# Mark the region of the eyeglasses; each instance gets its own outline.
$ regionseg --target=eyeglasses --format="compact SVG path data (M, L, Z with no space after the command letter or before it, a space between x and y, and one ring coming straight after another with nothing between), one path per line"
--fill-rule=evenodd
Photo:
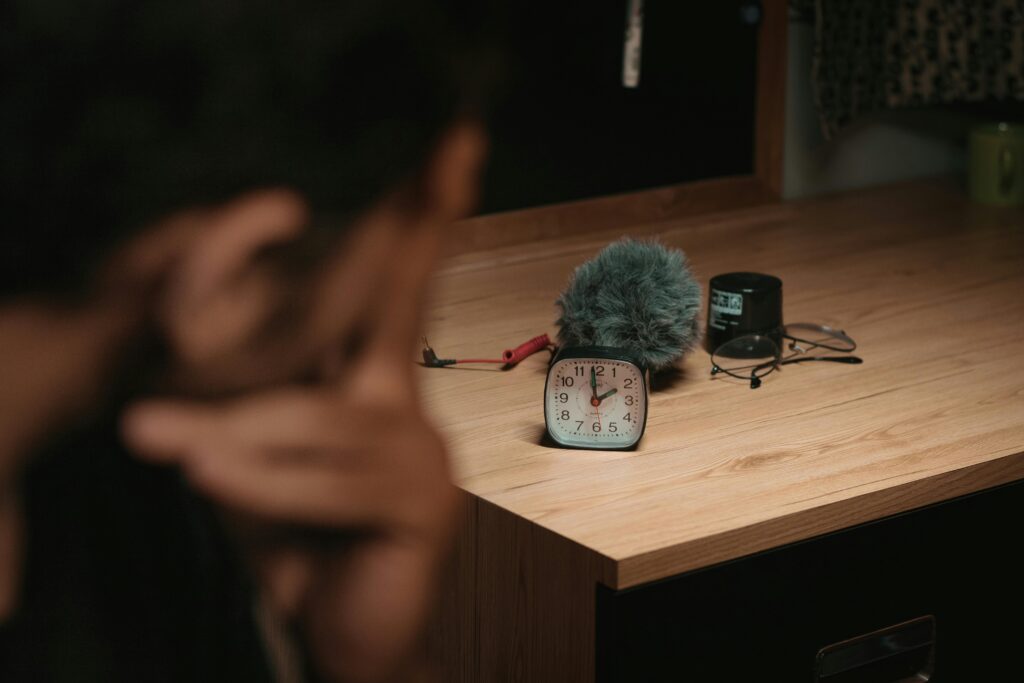
M817 349L848 354L857 348L856 342L842 331L826 326L807 323L795 323L783 327L777 336L788 341L786 346L791 353L784 357L779 344L773 336L754 334L737 337L719 346L712 354L712 376L722 373L744 380L749 380L751 389L756 389L761 385L763 377L784 365L813 361L824 361L851 364L859 364L863 362L861 358L851 355L806 355Z

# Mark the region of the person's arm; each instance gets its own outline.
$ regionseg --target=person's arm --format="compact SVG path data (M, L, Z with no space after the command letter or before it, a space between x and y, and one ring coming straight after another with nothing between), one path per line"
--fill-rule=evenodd
M277 388L218 405L157 401L136 405L125 420L127 444L148 460L178 464L190 483L221 506L273 608L298 634L318 674L327 681L372 681L407 680L407 667L430 609L437 574L451 537L456 499L443 442L420 409L412 374L422 288L428 272L407 272L400 265L415 261L395 254L396 271L381 299L387 303L369 328L362 354L323 386ZM404 249L424 249L411 234Z

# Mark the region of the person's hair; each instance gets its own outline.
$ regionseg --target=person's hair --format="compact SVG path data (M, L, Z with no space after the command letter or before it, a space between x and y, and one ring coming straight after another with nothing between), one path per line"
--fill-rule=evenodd
M0 251L0 296L80 290L110 248L156 219L178 209L221 201L244 190L273 186L292 187L302 193L314 208L339 213L356 212L415 174L429 154L439 133L468 107L478 104L484 80L464 13L473 4L419 0L11 0L0 5L0 201L4 225Z

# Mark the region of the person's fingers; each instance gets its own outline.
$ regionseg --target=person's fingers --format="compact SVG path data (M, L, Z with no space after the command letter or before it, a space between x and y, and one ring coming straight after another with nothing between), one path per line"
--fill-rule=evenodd
M252 338L259 335L266 317L280 307L280 289L259 264L259 255L268 249L290 243L306 228L307 210L303 199L293 191L279 189L245 194L225 204L194 215L200 224L169 267L153 314L159 330L164 336L174 365L189 369L187 373L199 389L201 381L229 384L240 375L235 367L245 356L239 353Z
M159 274L166 273L171 263L179 259L188 246L209 222L210 209L188 208L174 213L154 224L152 228L115 250L100 272L98 280L104 288L134 293L151 283Z
M432 226L417 226L405 235L392 266L392 275L387 302L371 338L375 342L374 346L388 348L393 354L407 359L410 346L415 344L421 327L422 306L430 276L434 266L439 248L439 232Z
M142 401L129 407L122 418L122 433L126 444L141 455L153 460L174 461L186 457L188 452L216 445L284 453L286 458L305 451L337 449L341 446L354 453L369 450L381 450L401 432L423 431L416 415L403 412L362 407L331 388L318 390L286 388L241 399L226 406L210 405L185 401L159 400Z
M380 294L379 312L369 328L363 351L346 373L347 387L356 394L373 403L390 403L409 406L415 403L412 358L421 325L423 301L437 250L437 234L429 227L418 227L406 234L395 256L385 288Z
M351 365L344 353L352 347L362 350L371 346L368 340L380 326L378 321L390 312L395 292L394 273L404 259L404 244L405 234L385 207L359 219L346 239L340 242L331 253L325 254L322 266L313 278L304 307L305 312L297 326L292 326L279 345L289 350L285 355L275 347L268 347L258 363L266 368L286 365L289 358L301 363L312 355L320 360L318 364L321 376L325 381L340 387L348 383Z
M294 237L303 230L307 217L307 208L301 197L289 190L277 189L256 192L237 198L214 212L205 228L201 249L196 249L182 265L176 287L190 289L187 298L200 299L223 278L233 276L245 262L252 258L254 253L268 244L279 243Z
M352 528L377 526L396 517L409 517L404 512L415 492L406 477L378 468L348 469L325 457L320 463L304 462L300 464L268 461L259 454L226 453L221 449L207 451L203 449L193 454L185 464L185 474L196 487L221 504L238 511L281 522L303 525Z
M149 401L128 407L121 419L121 435L126 445L140 456L154 461L173 462L181 460L198 444L213 444L223 441L223 413L214 408L192 403L173 401Z
M340 339L347 339L357 332L364 320L374 318L382 304L377 295L385 288L388 276L387 269L380 266L391 262L398 240L397 232L390 223L370 216L354 230L349 238L339 245L335 253L328 256L321 275L315 282L309 305L310 316L304 321L305 330L296 332L296 336L308 340L309 348L319 351L332 351L329 347Z

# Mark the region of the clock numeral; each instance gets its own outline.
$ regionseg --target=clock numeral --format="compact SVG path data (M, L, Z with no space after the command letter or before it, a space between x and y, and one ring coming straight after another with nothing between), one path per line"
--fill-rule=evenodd
M595 375L598 376L603 376L605 373L605 367L603 366L596 366L595 369Z
M615 378L616 378L616 368L613 367L612 370L612 377Z
M566 403L570 400L568 394L563 392L558 395L558 400L562 403Z
M578 421L577 422L577 426L576 431L578 432L582 427L584 423L584 421L580 420Z
M610 422L608 427L609 431L610 432L615 433L619 430L617 430L617 426L615 422Z
M601 427L600 423L596 422L592 424L592 430L596 433L601 431Z
M623 420L628 422L632 422L631 415L632 414L627 412L623 418Z
M562 410L560 414L560 419L563 420L569 420L570 416L570 414L568 410Z
M585 372L583 367L579 365L578 364L575 368L575 372L576 376L580 376L580 377L584 376L584 372Z
M623 385L625 389L627 389L632 388L634 380L630 378L628 378L624 380L624 384Z
M624 400L626 405L631 407L634 403L634 397L630 395L627 395Z
M574 379L571 377L563 377L562 380L562 385L566 387L571 387L574 383Z

